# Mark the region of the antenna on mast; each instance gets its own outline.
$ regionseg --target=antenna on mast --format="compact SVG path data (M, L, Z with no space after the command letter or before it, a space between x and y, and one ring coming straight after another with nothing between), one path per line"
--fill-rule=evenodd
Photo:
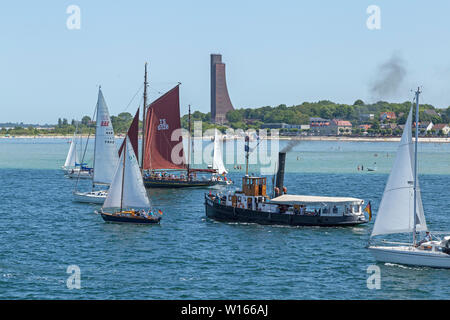
M245 154L246 162L246 176L248 176L248 170L249 154L250 150L249 145L249 141L250 139L248 135L246 135L245 138L245 150L246 156Z
M141 170L143 170L145 148L146 128L146 120L147 100L147 89L148 85L147 76L147 65L148 63L146 61L145 66L144 84L143 101L143 113L142 132L142 136L141 165Z

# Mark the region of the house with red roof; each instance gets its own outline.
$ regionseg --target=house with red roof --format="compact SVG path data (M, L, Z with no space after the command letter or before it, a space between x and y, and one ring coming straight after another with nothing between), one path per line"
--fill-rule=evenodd
M449 135L450 130L450 126L448 124L442 123L438 123L440 124L434 124L432 128L434 130L434 134L438 136L442 129L442 134L445 135Z
M322 131L324 134L331 135L348 135L352 133L352 125L350 121L337 119L332 119L334 120L331 120L328 126L324 128L326 130Z
M380 121L384 121L393 120L397 119L395 112L382 112L380 115Z

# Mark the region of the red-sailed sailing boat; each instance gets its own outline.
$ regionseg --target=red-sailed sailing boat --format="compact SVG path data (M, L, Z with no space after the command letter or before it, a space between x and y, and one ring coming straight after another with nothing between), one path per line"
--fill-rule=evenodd
M208 176L198 177L197 173L207 173L212 174L216 171L212 169L196 169L190 168L190 140L189 142L188 161L186 162L183 146L183 139L181 133L180 109L179 94L179 83L177 85L145 108L143 120L144 125L143 132L141 167L143 174L145 188L164 187L178 188L181 187L207 187L219 184L218 180ZM144 98L144 106L146 106L147 70L145 67Z

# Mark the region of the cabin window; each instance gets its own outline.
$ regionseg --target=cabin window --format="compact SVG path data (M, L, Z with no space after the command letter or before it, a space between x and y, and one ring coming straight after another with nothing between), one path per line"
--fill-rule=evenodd
M338 213L338 208L335 206L333 206L332 212L336 214Z

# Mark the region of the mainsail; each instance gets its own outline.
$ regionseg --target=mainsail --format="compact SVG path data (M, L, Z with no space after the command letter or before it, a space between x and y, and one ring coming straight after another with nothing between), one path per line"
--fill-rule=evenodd
M136 155L137 158L139 154L138 151L138 140L139 120L139 108L138 108L134 118L128 130L127 135L129 138L134 151ZM125 138L119 149L119 158L121 154L123 149L126 142Z
M65 168L74 167L75 167L77 163L79 163L78 155L77 153L76 146L75 135L74 133L70 146L64 165Z
M131 145L130 138L126 137L125 151L121 154L118 166L117 167L106 199L102 208L150 208L150 203L144 185L143 180L138 163L136 155Z
M183 148L180 115L179 92L179 84L149 105L146 117L146 130L145 145L143 165L143 170L164 169L186 169L186 163Z
M118 158L113 129L108 109L101 90L99 89L97 105L96 130L95 136L94 169L93 183L110 184L117 164Z
M228 173L226 169L225 168L223 161L222 148L222 141L219 134L217 129L215 129L214 145L213 156L213 161L212 168L216 170L220 174L224 174Z
M412 107L407 119L394 163L384 191L371 236L387 234L412 232L414 229L414 169L414 149L412 137ZM424 215L418 180L417 181L417 201L416 231L426 231L427 227Z

